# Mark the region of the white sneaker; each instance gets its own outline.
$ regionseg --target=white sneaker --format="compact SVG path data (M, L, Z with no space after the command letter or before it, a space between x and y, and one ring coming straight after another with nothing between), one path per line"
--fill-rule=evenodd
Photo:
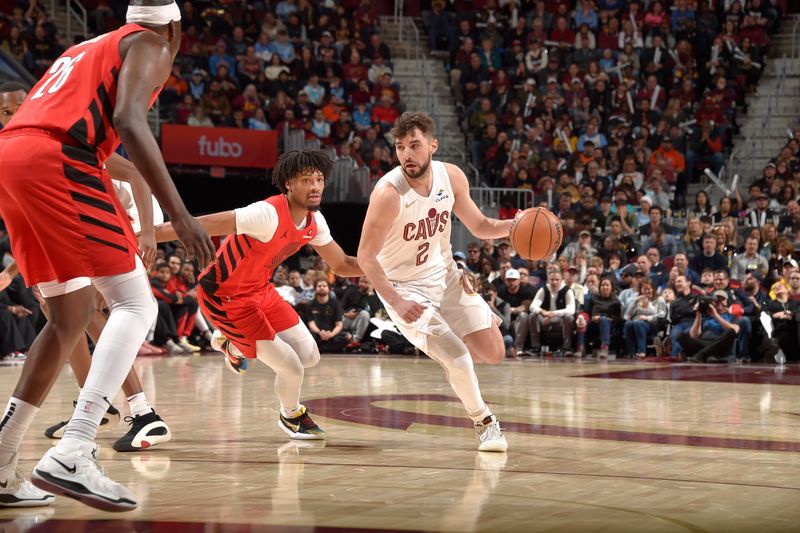
M137 503L129 490L108 477L103 469L96 461L98 448L96 444L87 442L79 445L78 449L71 453L60 453L54 446L45 454L33 470L32 481L37 487L51 491L55 493L73 498L89 506L106 511L117 512L133 510L137 507Z
M188 339L184 337L179 339L177 344L182 348L187 351L193 353L198 353L202 351L200 347L189 343Z
M184 348L177 344L171 339L170 339L165 342L165 347L169 353L173 354L186 353L191 353L191 351Z
M24 478L23 474L17 469L18 455L15 453L10 462L6 465L0 468L0 507L27 507L46 506L51 504L54 500L55 496L52 494L38 489L31 482Z
M501 428L498 419L493 415L489 415L481 422L474 425L480 442L478 450L488 452L506 452L508 448L508 444L505 438L502 434Z

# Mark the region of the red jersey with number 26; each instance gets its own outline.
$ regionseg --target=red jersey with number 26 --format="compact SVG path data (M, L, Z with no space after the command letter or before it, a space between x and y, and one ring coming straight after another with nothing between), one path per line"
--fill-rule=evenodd
M275 208L278 219L278 226L270 241L262 242L245 234L228 236L217 251L216 260L200 274L200 285L209 294L220 297L249 296L262 292L269 286L274 269L289 257L314 240L318 231L316 220L313 212L308 213L304 227L297 228L292 219L286 195L280 194L263 200Z
M113 115L117 97L118 79L123 60L119 52L120 40L133 33L150 30L135 24L127 24L118 29L73 46L58 58L29 93L24 103L0 135L23 128L36 128L46 130L60 136L65 135L75 140L79 146L97 154L98 163L104 162L116 149L119 144L119 137L113 126ZM156 91L150 103L152 105L158 95Z

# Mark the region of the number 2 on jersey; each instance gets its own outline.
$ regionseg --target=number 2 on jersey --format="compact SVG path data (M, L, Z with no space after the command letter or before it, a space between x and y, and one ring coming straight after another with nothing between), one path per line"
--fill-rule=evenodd
M81 52L73 58L65 56L60 57L56 60L48 71L50 77L45 81L31 98L33 100L44 96L46 88L48 94L53 94L61 88L67 80L71 73L76 63L80 61L84 56L86 52Z
M424 242L419 245L416 260L416 266L420 266L426 262L428 258L428 251L430 246L430 242Z

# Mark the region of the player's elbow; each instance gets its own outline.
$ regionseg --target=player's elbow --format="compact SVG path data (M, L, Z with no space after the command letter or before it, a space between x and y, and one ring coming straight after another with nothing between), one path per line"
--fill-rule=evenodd
M135 135L141 128L142 122L146 125L146 119L143 121L142 118L131 112L126 108L115 110L112 118L115 130L117 131L121 139L125 139Z

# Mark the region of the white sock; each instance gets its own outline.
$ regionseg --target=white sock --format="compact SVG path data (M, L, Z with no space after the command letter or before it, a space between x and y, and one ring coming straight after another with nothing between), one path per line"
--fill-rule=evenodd
M39 408L17 398L11 397L5 410L3 418L0 422L0 465L5 465L9 463L19 447L26 432L39 410Z
M134 417L145 415L153 411L153 410L146 398L144 391L127 398L131 414Z
M107 409L126 377L147 334L157 309L143 265L137 257L137 267L131 272L119 275L93 278L92 282L108 303L111 311L108 321L98 341L84 388L79 397L75 411L66 428L64 436L58 446L59 451L68 452L78 442L91 442L95 439L100 422Z
M276 373L275 386L275 391L279 399L282 409L293 408L299 405L300 392L304 375L304 369L298 356L289 344L277 336L272 340L256 340L256 348L257 358L271 368Z
M294 418L298 416L302 413L303 409L302 405L298 404L295 408L291 409L281 408L282 415L286 418Z

